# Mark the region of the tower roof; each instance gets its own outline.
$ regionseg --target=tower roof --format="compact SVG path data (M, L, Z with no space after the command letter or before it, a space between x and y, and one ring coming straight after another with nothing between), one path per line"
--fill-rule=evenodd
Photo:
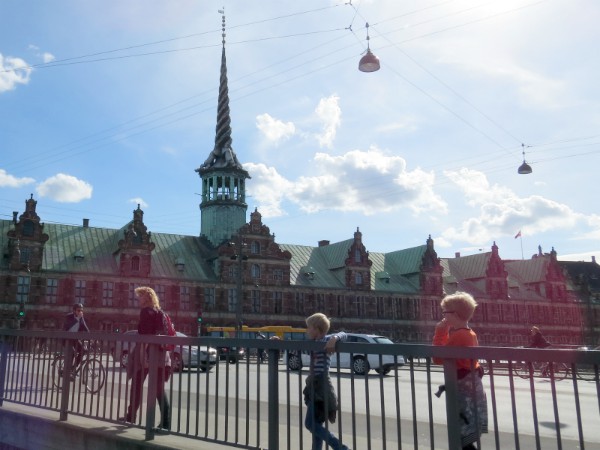
M205 161L196 171L202 173L213 169L230 168L244 170L237 157L232 147L230 108L229 107L228 87L225 46L225 17L223 14L222 19L222 50L219 93L218 101L215 143L214 147Z

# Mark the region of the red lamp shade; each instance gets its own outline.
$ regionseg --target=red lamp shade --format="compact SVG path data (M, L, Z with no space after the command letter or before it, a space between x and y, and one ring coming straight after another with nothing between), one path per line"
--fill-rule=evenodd
M380 63L378 58L367 48L367 53L360 59L358 67L360 71L365 72L372 72L376 71L380 69Z

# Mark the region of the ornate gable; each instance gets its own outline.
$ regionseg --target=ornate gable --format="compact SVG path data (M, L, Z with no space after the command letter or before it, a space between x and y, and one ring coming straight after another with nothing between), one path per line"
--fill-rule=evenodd
M282 250L276 242L274 234L270 233L269 227L263 224L261 215L256 208L251 214L250 222L243 225L230 242L221 245L218 249L221 270L220 271L222 281L235 282L240 268L242 272L242 279L247 281L249 279L256 285L290 285L290 261L292 257L291 252Z
M496 243L494 241L492 248L492 252L488 261L486 272L486 293L493 298L500 298L504 299L508 298L508 282L507 280L508 274L504 267L504 263L500 257Z
M11 270L21 270L26 269L32 271L40 271L43 258L44 245L49 238L48 234L43 233L44 226L36 212L37 201L33 200L33 193L29 199L25 201L26 206L25 212L19 216L18 221L15 212L13 217L14 229L7 233L9 240L9 264Z
M118 242L120 256L119 261L119 271L122 276L149 276L151 268L151 255L156 245L151 242L151 233L147 229L143 221L143 213L138 203L138 208L133 211L133 220L124 232L124 238Z
M443 293L443 280L442 278L443 268L437 254L434 249L434 242L430 234L427 240L427 247L423 255L419 273L421 292L425 295L434 295L441 296Z
M344 263L346 268L345 275L346 287L356 290L370 290L371 282L371 275L370 270L372 263L369 258L369 254L362 242L362 234L357 227L352 244L348 250L348 257L346 258Z
M546 270L546 296L549 300L561 302L567 300L566 280L562 269L557 260L557 253L554 248L552 248Z

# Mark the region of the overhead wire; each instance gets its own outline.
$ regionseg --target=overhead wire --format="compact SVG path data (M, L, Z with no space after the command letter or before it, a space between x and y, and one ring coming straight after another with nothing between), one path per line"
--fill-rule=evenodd
M468 105L503 132L519 143L523 143L525 141L517 137L500 124L489 115L476 106L463 95L424 66L414 58L400 48L399 44L393 42L386 36L393 32L379 32L378 25L386 20L378 22L372 23L368 26L374 30L376 34L383 38L393 47L400 52L414 64ZM386 64L386 66L406 82L454 115L460 120L483 136L498 147L506 150L507 148L494 139L488 134L476 127L461 115L415 84L390 66ZM475 20L468 22L469 25L475 23L486 20L511 12L539 4L548 0L542 0L526 5L525 5ZM450 15L457 15L497 2L493 1L487 3L478 5L455 12ZM418 23L418 25L428 23L439 18ZM414 13L412 12L395 17L405 17ZM509 152L510 156L514 156L513 152ZM363 20L368 21L362 15ZM443 18L450 16L446 14ZM357 10L355 14L359 14ZM381 47L382 49L387 47Z
M349 58L345 58L337 61L321 68L320 71L324 68L330 67L334 65L347 60ZM298 75L290 80L292 80L300 78L305 75L307 75L315 72L315 70L311 71L310 71L303 75L303 74ZM263 90L258 90L251 93L246 94L244 97L250 96L262 91ZM275 86L279 86L289 81L284 80L275 85ZM145 131L149 131L157 128L160 126L155 126L157 127L153 127ZM181 119L186 118L194 115L195 114L191 114L179 119ZM240 41L237 43L251 42L250 40L246 41ZM215 47L210 45L208 46L204 46L201 48ZM165 124L170 124L174 121L170 121ZM468 23L470 24L471 23L475 23L476 21L472 21ZM457 27L451 27L453 28L448 28L450 29L454 29ZM477 21L486 20L484 19L480 19L480 20ZM341 29L336 29L337 32ZM275 40L276 37L271 38ZM148 123L152 123L155 121L152 121ZM464 24L460 26L463 26L467 24ZM446 3L450 3L448 2L443 2ZM536 3L540 3L542 2L538 2ZM288 70L292 70L294 69L290 69ZM286 72L281 72L284 73ZM264 88L267 89L269 88ZM140 133L135 133L138 134Z

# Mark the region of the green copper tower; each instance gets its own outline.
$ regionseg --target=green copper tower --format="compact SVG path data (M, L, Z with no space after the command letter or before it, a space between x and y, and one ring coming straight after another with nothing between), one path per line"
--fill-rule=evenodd
M208 157L197 170L202 181L202 200L200 204L201 216L201 226L200 235L205 237L216 247L233 236L246 222L245 180L251 177L239 162L232 148L231 124L228 91L225 46L225 16L222 15L222 51L215 145Z

